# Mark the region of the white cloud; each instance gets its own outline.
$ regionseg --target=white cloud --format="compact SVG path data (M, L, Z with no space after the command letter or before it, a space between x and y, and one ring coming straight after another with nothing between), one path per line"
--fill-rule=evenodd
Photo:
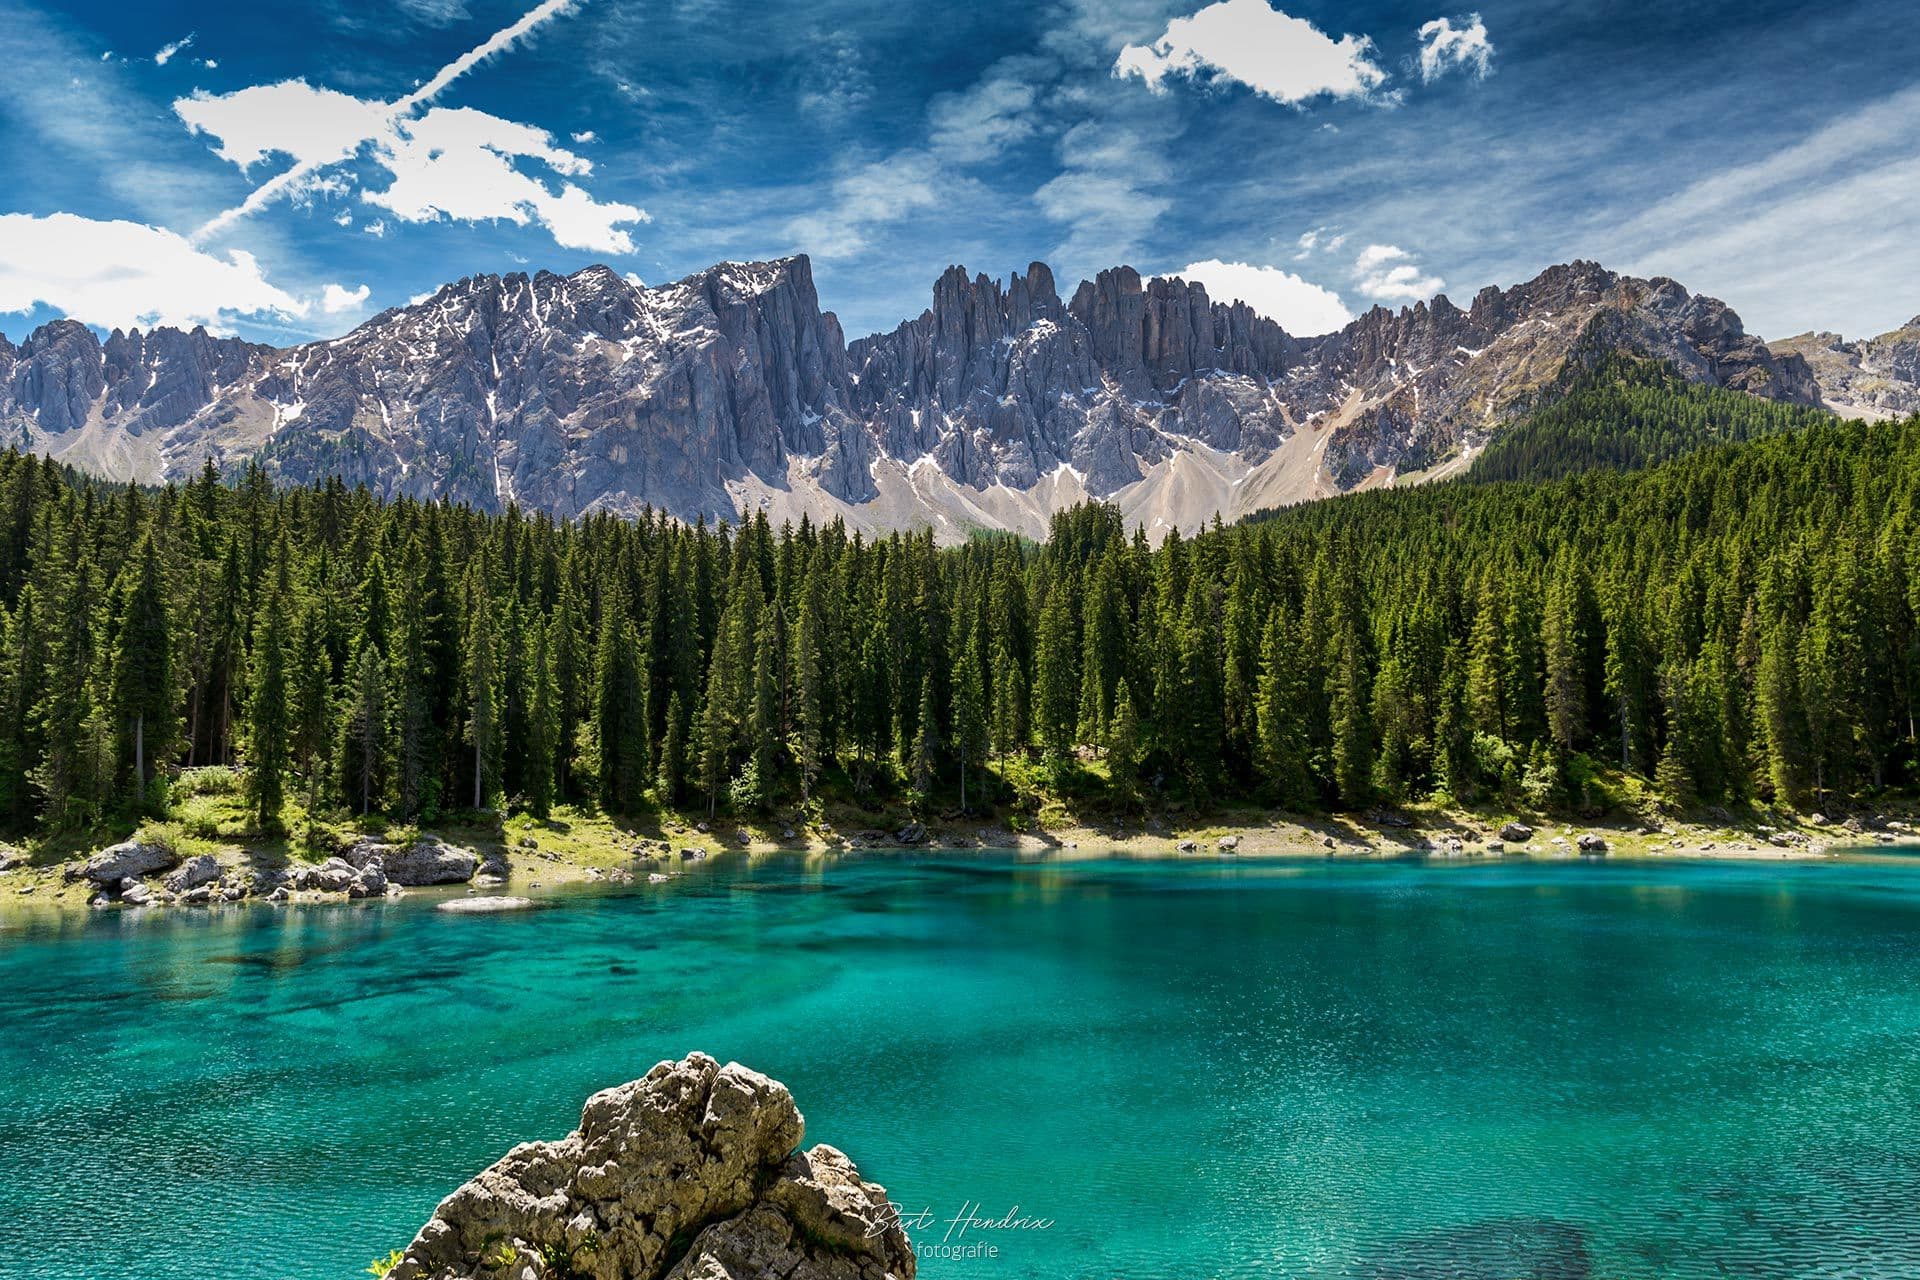
M1311 336L1334 331L1354 318L1337 293L1281 269L1245 263L1211 259L1188 264L1175 275L1204 285L1214 301L1242 301L1295 336Z
M1297 251L1293 256L1295 261L1303 261L1317 253L1337 253L1347 241L1348 234L1327 226L1320 226L1300 235L1296 242Z
M1354 277L1358 291L1366 297L1382 302L1412 302L1426 300L1444 287L1444 280L1436 276L1426 275L1407 251L1392 245L1370 244L1361 251L1354 264Z
M193 45L197 34L191 32L180 39L163 45L154 55L154 61L156 65L165 66L178 54Z
M355 311L363 308L370 296L370 286L363 284L351 290L335 283L329 283L324 287L321 302L322 311L332 314Z
M1050 59L1018 55L1002 59L968 89L935 97L928 106L929 144L938 156L959 163L976 163L997 157L1009 147L1033 135L1038 126L1034 110L1044 79L1058 69Z
M1388 80L1388 73L1373 60L1374 47L1370 38L1348 34L1336 41L1305 20L1274 9L1266 0L1219 0L1190 16L1171 20L1162 36L1150 45L1125 45L1113 67L1114 76L1139 76L1153 93L1166 93L1166 78L1175 74L1202 83L1217 81L1237 82L1274 101L1294 106L1318 97L1367 98Z
M366 224L362 229L364 233L377 238L383 238L388 230L384 221L376 220Z
M571 133L571 141L578 145L591 145L599 139L594 130L585 130Z
M291 118L284 112L255 121L243 119L231 101L250 90L218 97L201 93L174 105L189 126L220 138L222 156L244 166L266 154L288 154L295 163L257 187L241 205L228 209L203 225L193 237L202 242L278 199L301 192L312 183L317 169L344 161L368 143L377 143L392 153L405 149L406 141L398 135L458 79L490 59L508 51L544 25L577 9L582 0L543 0L534 9L440 69L406 96L391 102L368 101L294 81L255 89L277 93L279 103L291 104L299 99L321 119ZM602 206L613 223L639 221L644 215L623 205ZM576 211L585 194L566 190L546 197ZM231 144L221 128L238 133L239 142ZM464 167L471 168L479 159L467 155ZM578 226L578 212L569 215L569 226ZM500 124L517 129L531 129L501 120ZM620 234L607 238L610 244L626 238ZM458 172L464 165L456 162L447 172Z
M936 182L941 172L937 161L926 151L908 150L842 171L831 183L831 201L823 209L791 220L787 231L801 250L828 259L852 256L866 246L868 230L940 203Z
M395 118L391 105L292 80L218 95L199 93L174 103L176 113L195 131L218 140L217 155L245 169L273 155L289 158L294 165L277 179L279 192L297 198L317 192L344 194L350 187L333 168L361 156L391 179L383 190L362 189L361 199L387 209L402 221L507 219L520 225L537 221L564 247L611 253L632 253L632 237L620 227L648 220L643 210L619 202L599 202L571 182L556 191L523 171L519 162L530 161L567 178L585 177L592 163L557 145L547 131L469 108L430 108L416 118Z
M1035 192L1035 202L1047 217L1068 224L1069 232L1059 251L1071 270L1100 270L1125 260L1136 251L1155 222L1170 206L1171 200L1162 194L1167 167L1150 142L1132 129L1109 121L1087 120L1066 131L1058 144L1063 170Z
M98 221L65 212L42 217L23 214L0 215L0 312L24 312L42 304L90 325L125 328L161 325L225 327L232 317L269 314L300 318L311 306L268 282L253 256L235 248L223 256L204 252L170 230L130 221Z
M297 79L216 95L201 91L173 102L173 110L191 131L217 140L216 155L244 170L272 156L284 156L306 172L309 184L319 169L351 158L363 144L385 132L391 119L387 104L361 99Z
M1475 12L1462 17L1450 18L1443 16L1426 22L1418 29L1420 74L1423 82L1430 82L1452 69L1464 70L1481 79L1491 73L1491 60L1494 50L1481 14Z
M219 68L219 61L209 58L203 58L198 60L198 64L204 69L211 70Z

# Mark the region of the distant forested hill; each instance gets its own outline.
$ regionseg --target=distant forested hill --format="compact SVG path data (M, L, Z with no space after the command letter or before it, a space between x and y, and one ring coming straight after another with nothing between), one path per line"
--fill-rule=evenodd
M1798 430L1832 419L1825 410L1761 398L1720 387L1687 380L1663 363L1604 350L1569 360L1558 385L1550 389L1541 408L1497 433L1473 465L1470 475L1479 481L1546 480L1596 469L1630 470L1650 466L1709 445L1739 442L1782 431Z
M578 522L371 496L338 483L276 491L257 470L229 488L212 475L159 491L102 485L14 453L0 455L0 809L12 826L72 829L168 804L166 775L178 765L241 764L263 828L314 812L430 818L451 808L590 802L619 814L669 805L742 811L808 805L824 791L913 794L932 807L1006 799L1001 778L1015 762L1052 762L1056 777L1129 806L1166 798L1345 808L1436 794L1553 807L1579 804L1597 761L1625 766L1677 802L1763 798L1797 806L1841 804L1915 782L1920 420L1873 424L1825 418L1639 471L1592 470L1544 483L1449 484L1324 500L1154 548L1106 505L1059 513L1044 545L994 535L941 551L927 535L866 540L834 526L707 528L653 516Z

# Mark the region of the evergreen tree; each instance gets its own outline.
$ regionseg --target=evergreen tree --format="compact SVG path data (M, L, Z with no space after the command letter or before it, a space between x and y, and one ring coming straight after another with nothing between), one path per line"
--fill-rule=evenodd
M1311 785L1307 769L1306 701L1301 672L1285 617L1277 609L1270 614L1262 642L1256 704L1256 719L1259 749L1259 766L1265 783L1281 806L1304 810L1311 802Z
M531 629L534 639L534 649L528 671L531 688L522 772L528 811L542 820L549 816L555 797L555 759L558 751L559 697L552 662L549 628L539 625L537 619Z
M151 774L150 763L154 757L164 758L169 753L174 696L172 665L172 638L165 582L154 540L150 534L142 538L138 552L124 574L132 579L118 600L119 626L114 662L114 700L116 713L130 724L133 749L135 793L143 793Z
M1123 805L1129 804L1137 797L1142 746L1139 720L1128 682L1123 678L1118 688L1108 742L1107 762L1115 798Z
M292 681L292 744L296 763L307 784L307 807L310 814L317 805L332 734L332 663L325 645L325 624L320 605L310 600L300 613L295 629Z
M386 766L387 730L386 714L387 678L384 659L377 645L369 644L360 653L352 692L343 714L338 755L343 800L365 816L382 797Z
M1049 593L1041 618L1035 666L1033 705L1042 747L1051 760L1063 761L1072 751L1078 701L1079 681L1075 663L1076 647L1073 629L1073 615L1068 588L1063 584Z
M501 723L500 656L497 650L497 618L488 590L485 558L481 559L470 576L468 590L468 623L463 647L466 660L466 721L462 739L471 747L472 808L486 810L500 786L503 731Z
M290 756L289 745L293 723L288 666L291 636L288 618L292 588L287 559L290 553L284 539L279 549L277 581L259 613L251 655L252 683L247 705L246 746L248 794L254 806L256 823L261 830L278 829Z

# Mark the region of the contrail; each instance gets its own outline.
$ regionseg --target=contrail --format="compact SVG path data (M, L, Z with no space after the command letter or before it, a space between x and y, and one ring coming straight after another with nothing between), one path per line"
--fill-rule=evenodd
M577 9L586 0L544 0L537 7L441 69L419 89L385 106L383 125L388 127L433 101L453 83L491 57L506 52L536 29ZM191 242L200 243L262 208L294 188L314 172L338 161L300 163L263 183L240 204L215 216L191 235ZM363 141L370 140L382 131L373 131Z

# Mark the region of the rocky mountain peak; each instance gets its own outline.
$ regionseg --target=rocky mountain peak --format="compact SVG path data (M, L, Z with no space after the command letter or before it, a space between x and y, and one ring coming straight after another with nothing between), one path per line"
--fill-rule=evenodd
M1664 278L1633 279L1586 260L1556 265L1517 285L1481 288L1464 311L1444 295L1395 310L1376 306L1337 332L1299 339L1242 302L1220 303L1198 282L1116 266L1078 284L1066 301L1044 262L995 278L952 265L934 282L926 311L889 331L847 342L836 317L821 307L807 257L724 263L654 286L606 267L466 276L412 305L382 312L341 338L280 350L178 329L97 336L72 321L43 325L16 349L0 340L0 425L29 446L126 478L158 480L255 457L289 481L337 474L385 493L540 507L561 516L658 506L680 516L732 517L751 507L889 528L928 520L950 537L984 523L1041 532L1052 509L1087 496L1112 498L1145 523L1193 525L1214 515L1464 466L1490 434L1552 393L1567 362L1610 350L1666 361L1691 379L1814 404L1824 383L1886 410L1920 396L1920 336L1912 329L1871 342L1764 346L1726 305Z

